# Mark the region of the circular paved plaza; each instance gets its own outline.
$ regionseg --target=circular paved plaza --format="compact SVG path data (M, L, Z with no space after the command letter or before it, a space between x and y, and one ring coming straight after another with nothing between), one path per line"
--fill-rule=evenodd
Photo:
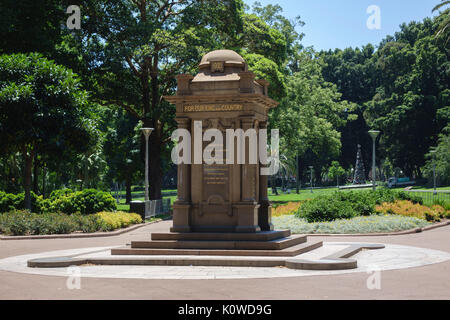
M147 226L119 236L100 238L28 240L0 241L0 299L30 298L55 299L65 298L110 299L288 299L315 298L383 298L406 299L410 298L435 299L448 299L450 295L450 253L450 226L411 235L368 237L323 237L324 244L322 248L301 256L306 259L317 259L355 243L378 243L386 245L383 249L361 251L352 257L358 261L357 269L331 271L295 270L282 267L214 267L192 266L126 266L82 265L75 272L81 276L79 289L70 288L67 284L69 278L74 275L74 268L27 268L27 261L31 259L66 256L105 257L110 254L110 249L137 240L149 238L150 232L166 232L172 222L166 221ZM378 286L371 286L375 276Z

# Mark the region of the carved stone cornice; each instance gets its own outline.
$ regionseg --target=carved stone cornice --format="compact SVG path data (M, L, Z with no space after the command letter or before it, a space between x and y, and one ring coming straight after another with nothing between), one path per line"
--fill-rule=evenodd
M275 108L279 103L272 99L268 97L261 94L255 93L239 93L241 94L221 95L202 95L188 96L179 95L173 96L164 96L163 98L173 104L186 103L206 103L210 104L215 103L255 103L263 106L267 108Z

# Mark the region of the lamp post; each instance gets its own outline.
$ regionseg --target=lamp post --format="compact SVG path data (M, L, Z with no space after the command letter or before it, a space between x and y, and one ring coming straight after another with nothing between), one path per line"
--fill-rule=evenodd
M371 130L368 132L371 137L372 137L373 143L372 165L372 183L373 191L377 190L376 189L376 170L375 151L375 143L377 138L380 133L380 131L375 130Z
M145 150L145 217L149 216L148 215L149 207L149 179L148 174L149 176L148 153L148 149L149 137L152 132L155 128L141 128L142 131L145 137L146 145Z
M436 187L436 162L435 160L436 150L433 150L429 152L432 154L433 170L433 187L434 191L433 194L435 195L437 194Z
M299 158L297 154L295 158L296 164L296 194L299 194Z
M312 184L313 176L313 166L309 166L310 172L310 190L312 194L313 192L313 188Z

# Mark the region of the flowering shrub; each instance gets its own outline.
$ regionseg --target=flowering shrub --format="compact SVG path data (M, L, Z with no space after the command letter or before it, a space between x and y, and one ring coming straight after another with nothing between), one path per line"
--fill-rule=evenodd
M282 205L277 206L277 207L272 209L272 216L279 216L292 214L296 213L299 209L303 202L289 202L289 203Z
M395 191L382 188L375 191L359 191L335 192L332 194L320 196L307 202L301 206L296 214L300 218L305 218L308 222L331 221L338 219L344 219L359 216L368 216L376 213L376 206L386 202L387 203L395 202L397 200L407 200L412 203L417 204L422 204L422 198L400 191Z
M381 204L376 206L375 210L379 213L390 214L394 214L413 217L424 219L428 221L439 221L443 217L445 213L445 209L439 205L435 205L431 207L432 208L419 204L415 204L408 200L398 200L392 203L385 202Z
M103 231L109 231L121 228L127 227L132 224L142 223L142 219L141 216L135 213L128 213L119 211L117 212L100 212L95 215L99 218L99 222Z

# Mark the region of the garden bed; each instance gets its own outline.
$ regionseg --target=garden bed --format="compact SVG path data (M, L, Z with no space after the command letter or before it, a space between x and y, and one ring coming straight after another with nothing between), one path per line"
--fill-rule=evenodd
M48 213L38 214L25 211L13 211L0 214L0 234L8 236L16 236L66 234L106 232L128 227L132 225L142 223L142 219L138 214L122 212L101 212L94 214L87 215L75 214L70 215L62 213Z
M450 211L447 204L443 203L427 206L423 205L422 199L400 191L394 191L386 189L380 189L375 192L370 191L354 192L337 192L301 202L292 202L277 206L272 210L274 227L280 229L290 229L292 233L311 234L370 234L398 232L408 230L421 230L449 218Z
M342 219L326 222L318 222L308 223L306 219L298 218L293 215L285 215L272 218L272 222L275 229L290 229L293 234L358 234L387 233L408 230L430 226L432 223L422 219L411 217L407 217L395 215L382 215L362 216L349 219Z

